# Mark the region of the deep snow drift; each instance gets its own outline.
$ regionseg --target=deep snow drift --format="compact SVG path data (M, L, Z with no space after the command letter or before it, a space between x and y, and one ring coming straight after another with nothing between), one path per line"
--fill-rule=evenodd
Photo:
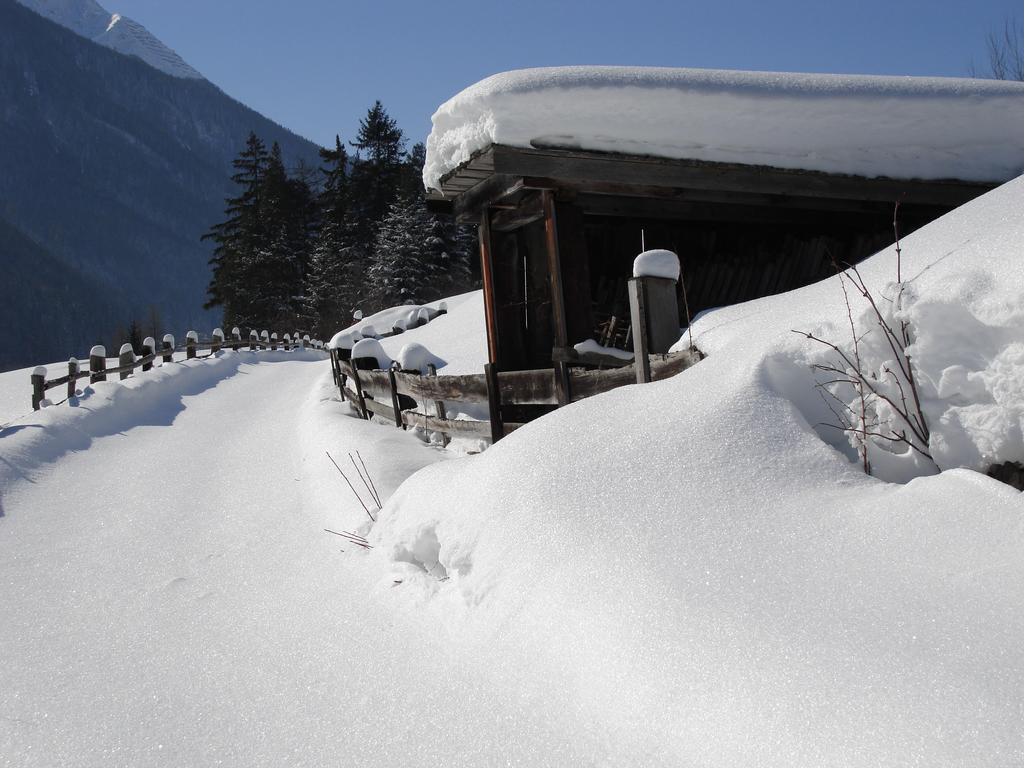
M440 106L433 116L423 177L426 188L440 188L441 177L490 144L604 151L682 159L729 162L870 176L1005 181L1024 171L1024 148L1018 140L1024 128L1024 83L964 79L782 73L642 67L578 66L518 70L494 75L462 91Z
M644 765L896 766L905 765L1019 766L1024 749L1024 507L1020 492L975 472L960 468L897 485L864 475L853 459L825 443L812 364L825 353L790 330L803 329L848 344L849 322L837 278L808 288L709 313L692 330L707 359L671 380L626 388L573 405L526 426L481 455L427 467L401 486L367 535L376 548L361 558L403 583L388 594L405 597L412 610L448 625L451 642L468 656L489 659L495 685L558 700L574 720L565 738L592 731L604 734L601 750L588 756L594 763ZM1024 236L1024 180L1018 179L918 231L903 242L904 305L939 467L1024 459L1024 264L1019 255ZM892 249L867 261L860 271L880 295L896 273Z

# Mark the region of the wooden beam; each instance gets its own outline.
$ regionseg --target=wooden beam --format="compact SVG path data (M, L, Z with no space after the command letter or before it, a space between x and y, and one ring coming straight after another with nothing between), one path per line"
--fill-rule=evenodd
M498 346L496 308L495 303L492 238L490 222L491 215L489 209L485 207L481 212L479 228L479 241L486 324L488 351L488 361L495 364L498 359Z
M492 213L491 227L495 231L506 232L518 229L544 217L543 205L540 194L532 193L523 197L516 206L503 210L497 210Z
M892 202L898 199L910 203L955 207L993 188L995 183L936 180L876 178L764 166L558 149L531 149L493 145L494 173L557 180L560 187L566 182L582 182L583 186L608 184L637 187L639 196L648 196L650 187L713 190Z
M563 288L554 195L551 190L543 190L541 194L544 214L545 230L545 243L547 252L551 291L553 335L556 348L567 348L568 341ZM568 367L566 363L555 361L554 368L556 392L559 405L569 404L571 397L569 383Z

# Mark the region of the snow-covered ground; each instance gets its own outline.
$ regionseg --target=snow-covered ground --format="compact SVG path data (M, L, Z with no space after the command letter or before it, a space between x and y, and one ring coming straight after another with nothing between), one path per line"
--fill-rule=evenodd
M360 421L337 398L321 355L229 354L98 387L76 407L47 408L0 434L0 765L397 765L1019 766L1024 758L1024 509L1020 492L968 469L993 460L1024 460L1024 279L1022 263L1024 180L1016 180L917 232L903 242L904 316L916 340L911 348L940 473L917 464L908 483L891 483L862 473L845 438L821 427L813 364L826 355L793 328L848 344L849 322L838 281L704 314L692 331L708 359L670 380L618 390L568 407L518 430L482 455L463 457L388 425ZM390 356L418 342L462 373L480 370L483 327L478 294L450 304L450 314L383 342ZM342 467L358 449L386 502L374 525L323 452L330 451ZM895 274L892 249L866 262L861 271L880 297ZM323 529L364 533L374 548L364 552Z

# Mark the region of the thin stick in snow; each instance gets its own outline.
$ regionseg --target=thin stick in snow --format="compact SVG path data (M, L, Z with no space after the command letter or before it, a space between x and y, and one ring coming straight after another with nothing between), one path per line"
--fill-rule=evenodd
M368 479L368 471L364 477L364 475L352 454L350 452L348 456L364 486L370 494L378 509L378 510L382 507L381 503ZM364 464L363 470L365 470L365 466Z
M359 502L372 522L376 522L376 521L369 509L356 490L348 478L337 463L330 454L329 452L325 451L327 456L335 467Z
M369 480L370 486L379 509L382 508L382 505L379 494L376 489L374 484L358 450L357 449L356 455L362 465L367 478Z

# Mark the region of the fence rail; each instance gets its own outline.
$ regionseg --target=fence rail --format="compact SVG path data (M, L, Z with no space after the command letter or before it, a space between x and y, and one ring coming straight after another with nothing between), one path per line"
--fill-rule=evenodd
M552 369L501 372L489 363L483 374L438 376L431 369L426 376L417 371L385 370L376 367L377 362L371 358L343 360L338 350L330 350L335 381L342 396L353 404L365 419L375 414L403 428L418 427L442 433L448 437L474 437L495 440L523 426L523 421L504 421L502 411L513 411L518 406L559 406L556 372ZM634 364L606 370L569 369L569 402L575 402L635 382L637 377ZM656 381L671 377L701 360L700 352L684 351L676 353L649 356L651 379ZM488 403L489 421L447 418L445 402ZM432 404L433 414L426 411L427 404Z
M158 357L165 363L172 363L174 354L184 352L187 359L205 359L213 356L223 349L260 351L264 350L323 349L323 343L306 335L284 333L281 337L276 333L251 331L248 339L243 339L237 327L227 339L219 328L215 330L208 341L200 341L195 331L188 331L184 344L175 346L173 336L165 335L158 350L154 339L147 338L142 347L143 354L137 358L130 344L123 345L118 354L118 365L108 368L106 350L101 346L92 347L89 357L89 366L85 370L76 358L68 360L68 374L47 380L47 367L36 367L31 375L33 410L39 410L42 406L48 390L67 385L67 400L75 396L77 380L87 378L93 383L106 381L107 376L118 375L120 380L128 379L138 368L149 371ZM205 355L199 355L200 351L210 351Z

